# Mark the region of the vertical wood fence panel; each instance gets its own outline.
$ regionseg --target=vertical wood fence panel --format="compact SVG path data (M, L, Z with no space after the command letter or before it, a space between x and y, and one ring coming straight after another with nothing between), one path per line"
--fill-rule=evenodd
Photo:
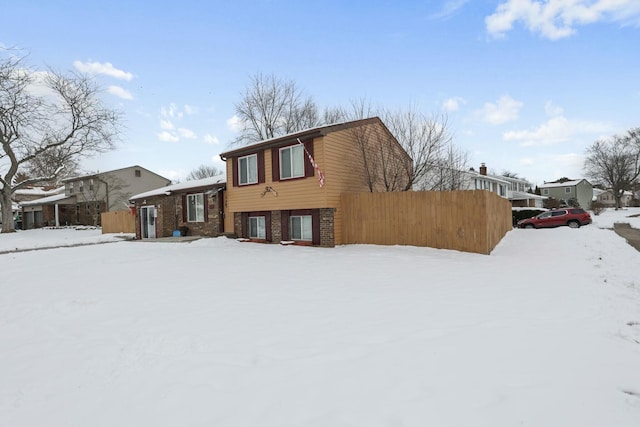
M475 190L469 191L434 192L400 192L343 194L341 198L344 244L415 245L485 254L489 254L507 232L512 229L512 220L511 205L509 201L493 193L486 191Z
M101 213L102 234L113 233L135 233L135 217L131 211L115 211L113 212L107 212Z

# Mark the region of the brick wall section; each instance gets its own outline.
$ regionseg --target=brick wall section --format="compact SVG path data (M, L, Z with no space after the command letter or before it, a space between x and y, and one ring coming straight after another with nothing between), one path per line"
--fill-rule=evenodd
M234 212L234 234L239 237L247 237L242 235L242 217L240 212Z
M325 247L335 247L334 228L334 208L321 208L320 211L320 246Z
M271 236L273 242L278 243L282 240L281 211L271 211Z

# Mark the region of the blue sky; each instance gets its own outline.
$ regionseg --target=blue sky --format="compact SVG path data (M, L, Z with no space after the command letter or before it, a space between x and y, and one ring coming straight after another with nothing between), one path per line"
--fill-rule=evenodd
M182 179L200 163L223 167L218 155L234 139L234 106L254 74L265 73L292 80L321 106L347 106L350 100L363 98L390 109L413 105L428 114L446 112L455 143L470 153L470 167L485 162L491 172L513 171L537 184L564 176L581 178L584 151L593 141L640 125L640 0L623 0L329 1L312 2L267 0L154 2L82 1L21 1L3 5L3 24L0 28L0 46L23 48L33 66L92 73L105 89L104 102L123 111L125 128L118 150L83 162L86 170L105 170L139 164L172 179Z

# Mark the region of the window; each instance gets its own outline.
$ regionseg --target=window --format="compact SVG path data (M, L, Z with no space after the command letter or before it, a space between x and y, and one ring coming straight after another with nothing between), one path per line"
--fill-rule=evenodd
M506 197L506 189L505 185L500 185L499 183L498 187L499 191L499 195L503 197Z
M291 240L295 240L312 241L312 216L308 215L303 216L290 216L290 236Z
M93 191L94 189L94 180L92 179L90 179L89 184L89 191Z
M296 145L290 147L280 148L280 179L287 179L301 177L305 175L304 166L304 148L300 145Z
M137 169L136 169L134 173L135 175L135 177L141 177L141 171Z
M74 193L74 184L75 183L71 182L69 184L69 193L72 194Z
M258 182L257 154L246 156L238 159L238 181L240 185L254 184Z
M187 195L187 222L204 222L204 195L201 193L197 194L193 194Z
M547 195L549 194L549 190L547 189L543 189L542 192L542 194L546 196Z
M84 191L84 187L82 179L80 182L79 180L79 186L78 184L79 190L80 194L81 193Z
M571 188L569 187L565 187L565 189L564 189L566 194L570 194L571 192Z
M91 205L87 204L85 206L85 213L88 217L90 214L90 206Z
M266 239L266 223L264 215L259 217L248 217L248 229L249 238L260 239Z

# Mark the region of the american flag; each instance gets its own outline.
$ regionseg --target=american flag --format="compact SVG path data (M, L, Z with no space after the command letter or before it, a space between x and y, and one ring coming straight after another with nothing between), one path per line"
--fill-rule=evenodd
M305 146L298 137L297 140L304 150L307 155L310 162L316 172L317 172L318 176L319 186L322 187L324 186L324 175L315 161Z

